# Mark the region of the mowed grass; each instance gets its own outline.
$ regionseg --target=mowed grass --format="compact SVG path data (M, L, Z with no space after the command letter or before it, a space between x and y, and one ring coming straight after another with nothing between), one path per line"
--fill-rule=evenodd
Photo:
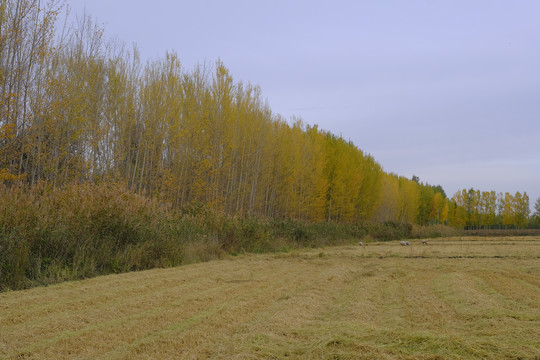
M518 238L451 238L432 240L425 247L414 239L410 247L400 246L398 242L372 243L362 247L351 246L262 255L243 255L206 263L101 277L42 288L0 294L0 359L11 359L281 359L540 359L540 237Z

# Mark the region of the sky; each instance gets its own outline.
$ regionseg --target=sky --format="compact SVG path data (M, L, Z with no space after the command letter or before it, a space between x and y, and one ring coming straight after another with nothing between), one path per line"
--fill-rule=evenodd
M410 178L415 174L424 183L442 186L450 198L458 189L471 188L487 191L529 193L531 208L540 194L540 20L540 1L470 0L379 0L375 1L215 0L180 1L176 0L68 0L72 15L81 16L85 11L104 27L106 37L120 40L128 46L136 44L145 62L163 58L167 51L177 53L185 69L189 71L198 63L214 64L220 58L237 81L259 85L273 112L291 120L293 116L348 140L376 159L386 171Z

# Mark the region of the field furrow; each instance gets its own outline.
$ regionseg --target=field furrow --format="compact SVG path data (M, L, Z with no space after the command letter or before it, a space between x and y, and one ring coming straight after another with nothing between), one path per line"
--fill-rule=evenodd
M540 359L540 284L539 238L507 240L495 239L498 247L519 247L522 240L529 251L526 255L497 257L501 250L487 246L488 240L447 239L431 240L429 246L414 244L407 249L394 242L369 244L363 248L350 246L261 255L244 255L207 263L102 277L23 291L0 293L0 359L147 359L151 358L220 359L375 359ZM511 254L523 254L520 249L512 249Z

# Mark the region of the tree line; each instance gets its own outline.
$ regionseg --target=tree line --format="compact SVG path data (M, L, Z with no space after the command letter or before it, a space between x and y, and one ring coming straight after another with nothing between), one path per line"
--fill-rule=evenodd
M352 143L297 118L289 122L271 111L257 86L234 81L228 69L220 60L212 67L200 65L189 71L183 68L177 55L171 52L162 59L142 64L136 48L128 50L104 39L103 31L87 16L74 26L64 27L61 34L55 29L56 19L62 8L54 2L44 5L38 0L3 1L0 10L0 179L7 184L19 181L30 186L42 181L58 186L75 182L124 181L133 190L180 207L200 202L228 214L249 214L313 221L376 221L425 222L435 217L434 207L441 207L441 196L428 186L385 172L372 156L365 154Z
M135 46L132 50L105 39L103 31L90 17L84 16L73 25L58 26L57 18L63 9L59 1L44 3L38 0L5 0L0 4L0 182L6 185L34 186L45 182L54 188L76 183L123 182L133 191L179 208L202 204L219 213L242 216L249 215L314 222L387 222L423 224L439 223L460 226L486 226L494 222L492 208L484 203L483 195L446 197L443 188L386 172L378 162L351 142L297 119L287 120L271 111L258 86L235 81L221 60L212 66L198 65L191 70L184 69L176 53L167 53L164 58L143 63ZM514 215L502 215L502 224L522 226L522 213L512 209Z
M471 188L458 191L452 198L452 213L451 224L456 227L475 229L485 229L496 228L500 229L509 228L517 228L522 229L528 227L538 227L540 218L540 198L536 201L534 213L530 216L530 201L527 192L517 192L513 195L507 192L503 194L502 192L476 190Z

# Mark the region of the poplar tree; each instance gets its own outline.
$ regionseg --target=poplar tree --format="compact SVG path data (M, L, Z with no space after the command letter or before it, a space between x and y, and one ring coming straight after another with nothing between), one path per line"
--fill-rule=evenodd
M540 224L540 196L538 199L537 197L534 207L534 211L533 215L536 227L537 225L537 228Z
M30 186L42 181L53 187L86 182L123 182L133 190L180 208L203 205L218 213L238 216L255 215L309 221L359 222L446 223L456 226L488 227L499 223L505 226L524 227L528 216L528 197L526 193L497 197L496 193L471 189L458 192L449 201L441 187L424 184L415 175L411 180L384 172L381 165L351 142L295 118L288 120L273 112L261 96L260 87L236 81L220 59L213 65L198 65L191 71L184 69L176 53L167 53L163 59L148 61L143 67L136 47L129 51L106 40L101 29L88 15L83 17L57 37L53 37L60 1L49 1L45 6L38 0L5 0L0 3L0 182L7 184L24 182Z

